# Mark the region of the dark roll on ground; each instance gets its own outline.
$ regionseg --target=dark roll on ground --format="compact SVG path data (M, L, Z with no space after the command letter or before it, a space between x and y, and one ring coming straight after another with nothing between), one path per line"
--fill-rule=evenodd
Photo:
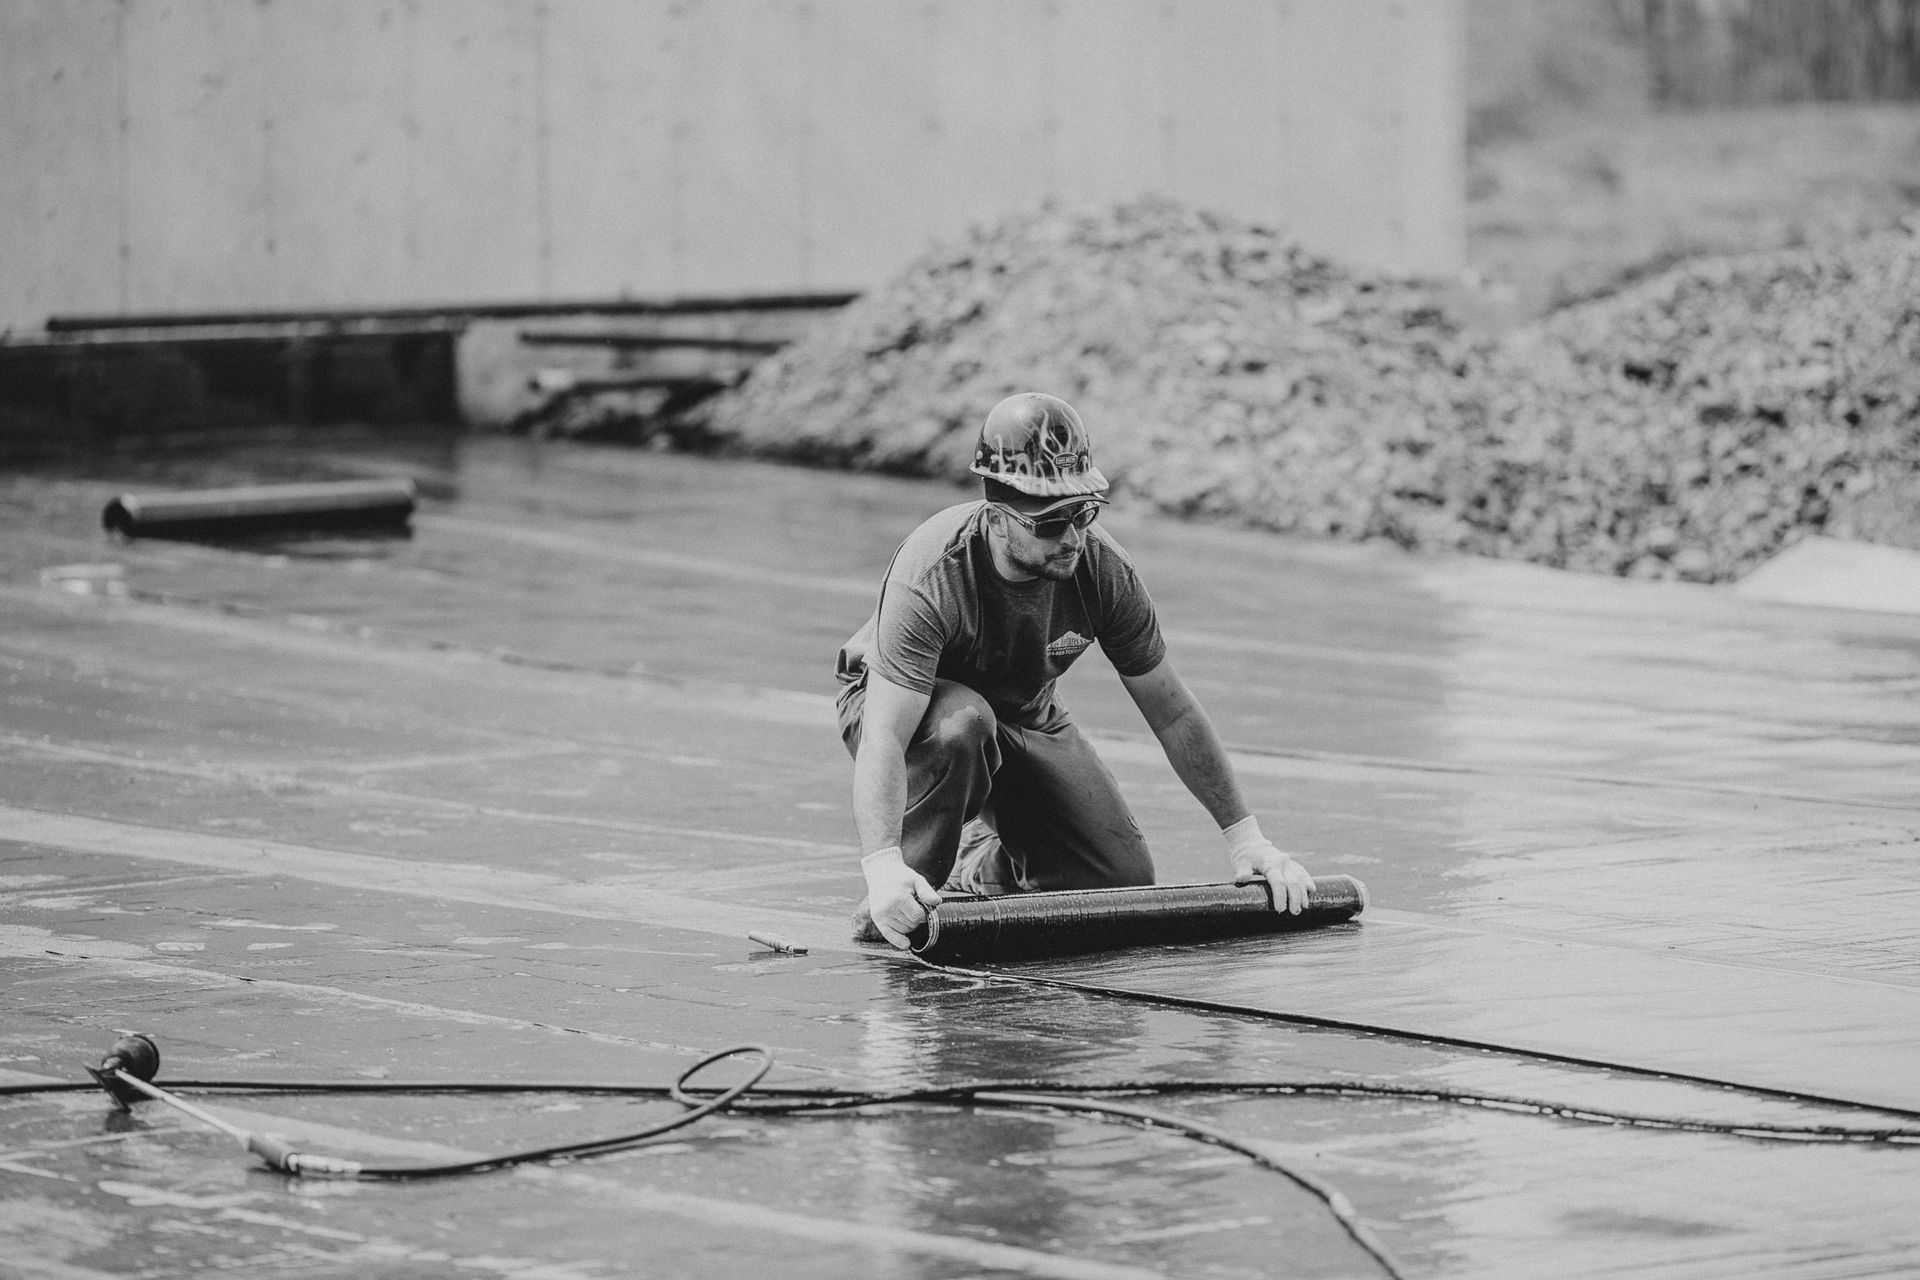
M407 528L415 506L415 486L409 478L248 486L217 489L117 495L103 509L102 522L107 529L130 537L189 538L230 538L275 533L323 531L402 531Z
M933 911L925 928L913 934L913 951L931 961L973 961L1027 959L1145 945L1190 943L1314 928L1348 921L1365 910L1365 885L1348 875L1317 876L1307 908L1298 915L1274 911L1268 884L1195 884L1027 893L985 898L952 898Z

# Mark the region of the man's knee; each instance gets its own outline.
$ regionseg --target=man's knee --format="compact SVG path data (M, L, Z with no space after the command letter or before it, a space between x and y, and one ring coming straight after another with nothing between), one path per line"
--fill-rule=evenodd
M981 696L963 687L943 688L930 704L919 728L916 744L941 757L965 756L984 753L991 754L997 730L997 720L989 706Z
M1155 884L1155 871L1151 856L1144 842L1140 841L1112 850L1107 861L1106 885L1110 887L1143 887Z
M923 728L925 738L929 745L942 754L971 753L979 750L994 737L996 726L995 719L986 707L962 704L936 709L930 713Z

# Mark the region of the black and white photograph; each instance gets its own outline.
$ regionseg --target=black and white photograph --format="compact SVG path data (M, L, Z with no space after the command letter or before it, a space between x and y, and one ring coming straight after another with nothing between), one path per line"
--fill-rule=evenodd
M1890 1280L1920 1276L1920 0L0 0L0 1280L853 1280Z

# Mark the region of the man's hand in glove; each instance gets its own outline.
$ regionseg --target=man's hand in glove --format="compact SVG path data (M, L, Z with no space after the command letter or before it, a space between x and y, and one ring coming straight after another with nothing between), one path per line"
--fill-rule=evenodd
M941 904L941 896L924 877L905 865L901 848L891 845L868 855L861 862L868 889L868 910L875 927L894 946L904 950L910 948L909 935L926 922L929 910Z
M1298 914L1306 907L1314 882L1306 869L1264 837L1254 816L1250 815L1221 830L1228 844L1236 884L1246 884L1258 877L1269 881L1275 910Z

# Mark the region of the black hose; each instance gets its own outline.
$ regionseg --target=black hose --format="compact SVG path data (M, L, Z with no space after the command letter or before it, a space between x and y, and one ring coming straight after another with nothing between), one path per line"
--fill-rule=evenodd
M1044 1080L984 1081L881 1093L832 1090L765 1089L731 1108L742 1113L818 1113L900 1103L967 1103L988 1092L1036 1092L1072 1096L1119 1094L1162 1096L1199 1095L1279 1095L1420 1102L1474 1107L1586 1124L1695 1133L1774 1142L1920 1145L1920 1129L1778 1124L1767 1122L1725 1122L1588 1107L1518 1096L1410 1086L1370 1085L1339 1081L1239 1080L1175 1080L1090 1083L1064 1083Z
M396 1180L426 1178L489 1171L531 1162L608 1153L631 1146L691 1124L726 1107L758 1083L775 1062L772 1053L758 1045L742 1045L712 1053L684 1071L671 1086L677 1099L686 1082L711 1064L743 1054L759 1055L761 1062L745 1079L718 1092L703 1101L686 1100L688 1110L673 1118L628 1133L457 1162L409 1165L358 1165L350 1176L368 1179Z
M1920 1109L1902 1107L1585 1056L1522 1047L1431 1032L1422 1032L1345 1019L1250 1007L1225 1002L1000 970L967 968L932 962L919 955L890 952L874 953L891 962L903 958L935 972L976 981L1042 986L1114 999L1361 1034L1416 1043L1441 1045L1703 1086L1798 1103L1880 1113L1920 1122Z
M1124 1104L1042 1094L1001 1093L996 1091L974 1094L974 1103L1025 1108L1035 1107L1119 1118L1148 1128L1165 1128L1243 1155L1292 1181L1320 1200L1348 1234L1394 1280L1404 1280L1404 1273L1379 1238L1366 1226L1345 1196L1325 1181L1285 1163L1215 1127Z
M1224 1080L1175 1078L1149 1081L1067 1082L1033 1079L987 1080L886 1091L829 1088L761 1087L736 1092L728 1109L741 1114L822 1114L874 1106L916 1104L966 1104L987 1092L1043 1092L1065 1096L1116 1095L1178 1096L1199 1095L1269 1095L1416 1102L1473 1107L1586 1124L1694 1133L1762 1141L1920 1145L1920 1129L1718 1121L1599 1108L1513 1095L1427 1087L1367 1084L1329 1080ZM560 1094L681 1100L685 1106L710 1106L715 1096L688 1093L683 1084L649 1085L603 1082L525 1081L425 1081L189 1079L166 1082L175 1093L469 1095ZM97 1083L49 1081L0 1085L0 1097L93 1091ZM702 1061L695 1071L725 1056L745 1051L744 1047ZM1864 1103L1854 1109L1882 1110ZM592 1147L617 1140L596 1139Z
M1271 1094L1422 1101L1492 1108L1578 1122L1704 1133L1767 1141L1920 1144L1920 1130L1730 1123L1613 1111L1497 1094L1332 1081L1243 1080L1229 1081L1184 1079L1071 1084L1028 1080L978 1081L895 1090L773 1087L749 1096L774 1063L767 1048L748 1045L721 1050L698 1061L667 1086L573 1082L183 1080L169 1083L170 1091L338 1094L509 1094L562 1093L673 1099L687 1109L680 1115L628 1133L454 1162L378 1166L297 1152L275 1138L249 1138L248 1147L291 1174L382 1180L420 1179L485 1172L531 1162L612 1153L686 1126L721 1110L756 1116L815 1116L893 1105L952 1105L1024 1111L1047 1110L1094 1115L1173 1132L1231 1150L1294 1182L1321 1201L1353 1241L1393 1280L1404 1280L1404 1272L1337 1188L1214 1126L1128 1104L1087 1098L1091 1094ZM745 1079L710 1093L696 1093L690 1083L707 1066L744 1054L758 1055L760 1063ZM62 1093L98 1087L90 1082L37 1082L0 1085L0 1096Z

